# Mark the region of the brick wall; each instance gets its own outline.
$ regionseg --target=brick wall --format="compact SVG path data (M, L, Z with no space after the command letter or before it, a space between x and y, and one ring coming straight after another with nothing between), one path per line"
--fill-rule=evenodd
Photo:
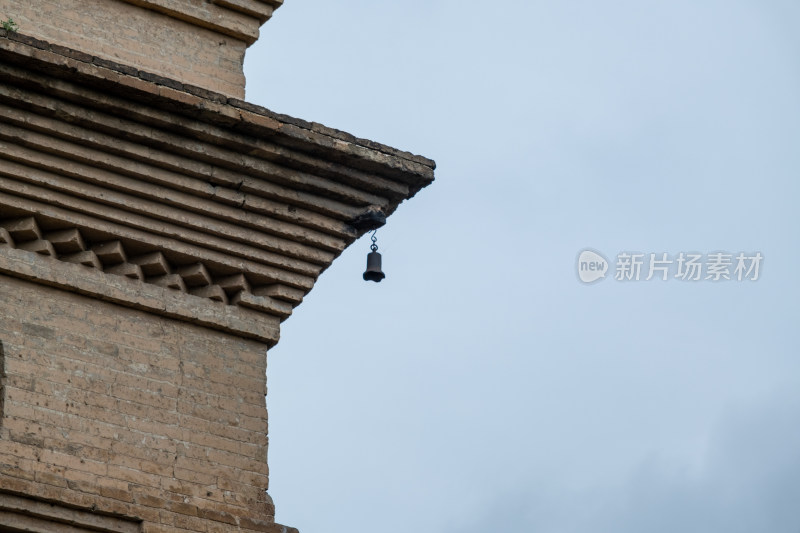
M0 485L4 490L144 520L145 531L229 531L236 523L244 530L269 531L275 510L265 492L268 480L265 393L266 356L264 344L17 279L0 276L0 336L3 364L3 416L0 422Z
M20 32L30 36L152 73L234 97L243 98L245 81L243 70L243 61L247 44L242 40L154 11L116 0L0 0L0 19L11 18L18 23Z

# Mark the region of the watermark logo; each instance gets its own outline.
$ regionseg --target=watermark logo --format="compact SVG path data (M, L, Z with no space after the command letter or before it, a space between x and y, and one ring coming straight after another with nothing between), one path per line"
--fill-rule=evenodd
M716 252L705 254L693 252L682 252L672 255L665 252L655 253L621 252L616 255L613 279L617 281L649 281L653 279L664 281L675 279L688 282L707 281L755 281L759 279L763 256L760 252L740 253ZM606 273L611 266L602 254L590 249L585 249L579 253L577 267L579 280L585 283L591 283L606 278Z
M605 257L591 249L587 249L580 252L577 264L578 272L578 276L581 281L585 283L592 283L604 278L609 267L609 264Z

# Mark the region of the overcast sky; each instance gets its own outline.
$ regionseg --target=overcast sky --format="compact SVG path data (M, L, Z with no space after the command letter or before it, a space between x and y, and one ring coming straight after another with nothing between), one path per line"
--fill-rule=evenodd
M276 111L323 124L436 159L436 181L395 213L377 235L387 277L380 285L361 280L369 241L363 237L339 258L282 328L282 340L269 354L270 468L278 521L309 533L485 533L491 531L551 533L799 532L800 528L800 286L800 179L800 4L790 0L645 1L286 0L246 55L247 99ZM674 262L681 252L763 255L758 279L681 281L671 269L668 280L636 280L614 280L620 252L667 254ZM586 247L601 253L610 264L606 278L586 285L577 276L577 256Z

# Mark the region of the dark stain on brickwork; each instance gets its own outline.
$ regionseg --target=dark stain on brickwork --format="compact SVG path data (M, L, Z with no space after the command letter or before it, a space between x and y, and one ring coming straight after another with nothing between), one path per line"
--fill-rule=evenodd
M39 337L45 339L53 339L55 336L55 332L52 328L29 323L24 323L22 326L22 330L24 334L32 336Z

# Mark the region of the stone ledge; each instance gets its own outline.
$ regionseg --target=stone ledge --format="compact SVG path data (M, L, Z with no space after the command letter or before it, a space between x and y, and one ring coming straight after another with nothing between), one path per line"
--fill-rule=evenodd
M24 58L26 68L47 72L47 74L68 79L81 78L125 92L137 93L139 97L146 96L151 104L205 118L210 121L230 126L240 122L237 128L271 137L283 137L287 145L297 148L308 145L344 158L391 165L405 173L418 174L427 184L433 180L434 161L428 158L355 136L333 128L274 112L266 108L202 88L143 71L105 59L95 57L22 34L0 30L0 58L12 61ZM186 98L159 88L167 88L198 99ZM31 49L39 50L47 54L35 54ZM239 113L232 113L223 107L235 109ZM368 168L376 168L371 163ZM135 79L125 81L126 77Z
M0 493L0 523L6 526L13 527L26 531L39 531L47 533L80 533L84 532L109 533L141 533L141 522L137 520L107 516L86 510L80 510L62 506L57 504L9 494Z
M0 520L0 524L18 527L25 531L33 531L45 533L139 533L144 530L148 533L174 533L178 531L190 531L165 524L163 520L171 515L180 515L178 509L184 510L179 503L174 504L172 509L161 513L153 512L154 508L139 504L134 504L75 490L66 490L58 486L34 482L32 476L18 477L25 474L12 466L0 464ZM240 516L235 530L244 533L299 533L297 529L259 518ZM136 515L146 513L151 519L145 523ZM206 519L223 523L218 514ZM20 522L9 522L18 518Z
M110 274L79 264L66 263L50 257L43 256L38 253L4 246L0 248L0 273L86 295L165 317L188 322L262 341L273 347L278 341L280 320L276 317L267 316L260 312L233 306L151 284L142 283L124 276Z

